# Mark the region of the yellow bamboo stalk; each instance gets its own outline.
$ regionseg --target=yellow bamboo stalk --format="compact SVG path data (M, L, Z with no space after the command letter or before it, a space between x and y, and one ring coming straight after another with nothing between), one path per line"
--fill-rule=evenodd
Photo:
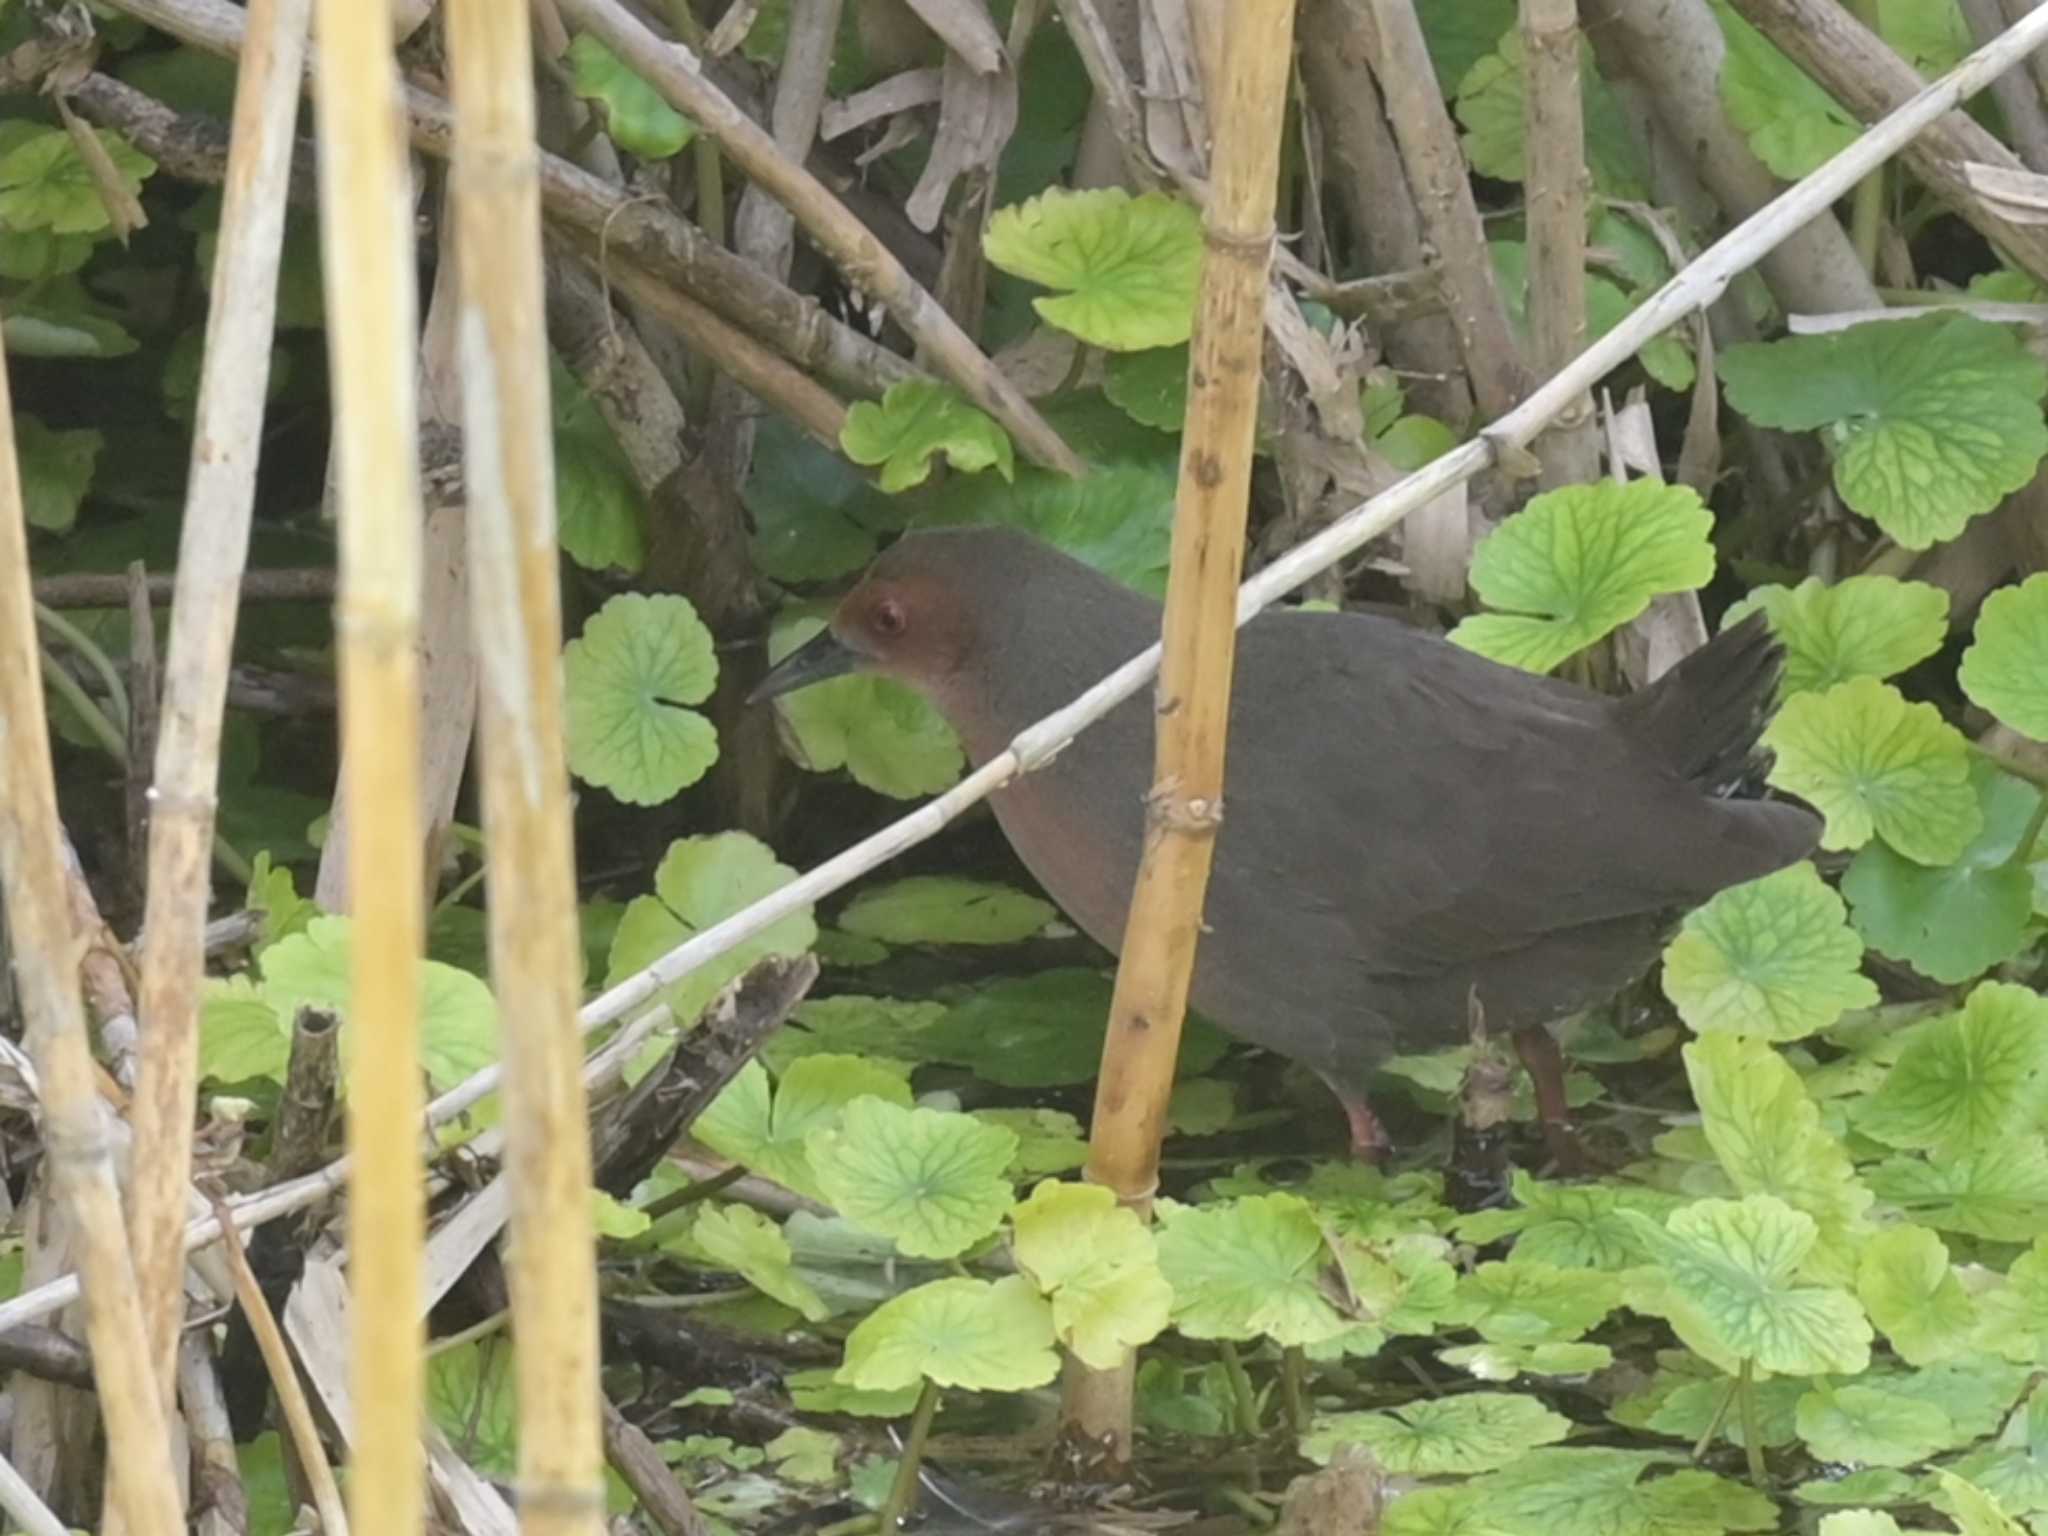
M534 1536L602 1536L604 1513L590 1158L577 1017L581 972L560 676L561 627L530 36L527 6L494 0L449 0L446 11L456 133L452 180L460 277L464 416L469 458L472 606L481 658L482 798L486 834L492 974L504 1028L507 1167L512 1189L510 1274L518 1385L521 1530Z
M419 964L423 935L418 664L422 518L417 469L415 381L417 334L411 191L389 5L361 0L319 0L320 77L316 94L323 250L340 508L340 713L351 869L356 871L348 1137L354 1164L349 1205L354 1453L349 1492L353 1528L377 1536L411 1536L424 1519L422 1260L424 1226L420 1150L423 1108L418 1036Z
M307 0L252 0L237 77L233 129L197 409L152 789L139 1011L144 1028L132 1116L135 1139L129 1211L137 1274L158 1382L167 1410L172 1402L183 1307L184 1251L197 1077L198 1023L222 719L249 531L273 337L276 286L310 5Z
M86 1331L108 1440L113 1518L132 1536L182 1536L184 1515L171 1462L165 1414L149 1370L147 1334L125 1235L103 1105L99 1103L80 990L81 938L71 921L39 663L11 398L4 358L0 356L0 875L27 1044L41 1081L44 1137L55 1196L69 1210L76 1227Z
M1114 1190L1123 1204L1149 1213L1217 828L1227 813L1222 794L1235 628L1262 357L1264 305L1273 237L1279 143L1291 60L1293 0L1236 0L1210 106L1215 132L1200 298L1191 345L1188 402L1163 630L1153 789L1148 799L1145 847L1128 919L1093 1116L1088 1177ZM1110 1434L1128 1452L1130 1371L1069 1373L1068 1416L1092 1435Z

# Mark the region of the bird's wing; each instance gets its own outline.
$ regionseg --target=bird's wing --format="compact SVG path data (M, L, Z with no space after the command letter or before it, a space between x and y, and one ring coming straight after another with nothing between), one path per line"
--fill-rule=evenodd
M1333 909L1313 916L1344 923L1376 969L1418 974L1529 945L1543 935L1693 902L1724 883L1711 851L1725 810L1630 742L1604 699L1580 689L1507 671L1387 620L1350 619L1356 644L1304 646L1277 627L1247 629L1239 676L1249 683L1295 671L1291 686L1240 688L1235 711L1225 818L1243 847L1296 849L1314 862L1314 879L1293 882Z

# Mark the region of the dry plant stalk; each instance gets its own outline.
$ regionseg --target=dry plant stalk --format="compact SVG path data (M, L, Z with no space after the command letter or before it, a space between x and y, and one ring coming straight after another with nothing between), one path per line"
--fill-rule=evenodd
M1154 782L1148 803L1144 851L1129 913L1092 1120L1088 1178L1113 1189L1122 1203L1149 1212L1218 825L1224 815L1224 764L1236 636L1235 620L1262 365L1266 285L1273 241L1280 135L1291 63L1293 0L1239 0L1212 107L1216 126L1200 295L1190 350L1188 401L1163 628ZM1112 1433L1126 1455L1130 1432L1127 1364L1123 1372L1078 1372L1070 1379L1069 1412L1090 1434Z
M139 1290L150 1334L151 1362L167 1412L173 1401L178 1333L183 1321L183 1253L197 1078L198 1019L221 730L252 512L271 357L278 271L311 0L252 0L239 70L219 241L203 352L152 786L139 1014L144 1026L132 1118L135 1139L129 1216Z
M903 265L820 181L779 149L773 137L705 77L690 50L660 40L617 0L560 0L563 17L595 36L645 79L675 109L690 115L748 177L789 209L812 242L861 289L878 301L916 342L921 357L1010 433L1020 451L1036 462L1069 475L1081 475L1086 467L1020 391L1000 372Z
M1520 0L1520 30L1524 60L1524 138L1529 261L1527 306L1532 373L1545 379L1564 367L1583 347L1586 334L1586 207L1588 187L1580 73L1581 40L1575 0ZM1599 471L1599 446L1590 392L1571 404L1538 446L1545 489L1591 481Z
M1920 76L1885 41L1840 4L1818 4L1811 0L1737 0L1734 9L1859 118L1875 120L1891 113L1921 90ZM1976 192L1961 167L1974 163L2024 170L2017 155L1960 109L1934 123L1902 154L1908 166L1940 203L1975 228L2017 264L2038 278L2048 278L2048 228L2010 218Z
M1436 247L1450 317L1481 414L1490 420L1505 415L1528 394L1529 382L1495 277L1456 130L1439 90L1413 0L1367 0L1359 15L1369 15L1378 39L1376 74L1426 237Z
M512 1200L509 1274L517 1340L521 1528L531 1536L600 1536L605 1521L589 1139L577 1018L581 975L560 665L561 631L539 192L528 9L491 0L449 0L447 25L457 129L452 181L460 275L464 416L469 463L472 611L481 666L482 797L487 838L491 973L504 1024L506 1166Z
M30 587L26 528L7 371L0 360L0 874L25 1038L42 1084L44 1138L54 1193L76 1226L88 1342L108 1441L111 1515L130 1536L182 1536L183 1512L169 1452L166 1418L151 1372L138 1367L150 1357L143 1314L135 1283L84 1017L78 970L83 945L71 919Z
M389 6L358 0L319 0L320 88L316 93L321 209L340 510L340 714L351 869L357 870L350 1025L354 1033L347 1119L352 1168L349 1220L354 1427L350 1512L355 1529L381 1536L411 1536L424 1519L422 1260L424 1220L420 1142L423 1111L418 1016L424 918L418 662L422 510L419 491L415 392L417 323L410 184Z

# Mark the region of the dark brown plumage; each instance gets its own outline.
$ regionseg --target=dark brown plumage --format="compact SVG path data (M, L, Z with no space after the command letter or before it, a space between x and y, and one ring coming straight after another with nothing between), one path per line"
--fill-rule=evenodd
M1389 1053L1440 1049L1465 1039L1474 994L1490 1029L1515 1031L1551 1121L1564 1117L1561 1076L1547 1026L1611 995L1649 967L1678 917L1720 890L1784 867L1813 849L1820 822L1797 805L1726 798L1720 792L1751 755L1781 662L1760 615L1730 629L1643 691L1618 699L1504 667L1391 620L1356 614L1283 612L1261 614L1240 633L1223 811L1193 989L1194 1005L1234 1034L1311 1066L1340 1095L1362 1150L1380 1139L1363 1092L1369 1074ZM885 553L839 607L829 630L770 674L763 696L856 668L879 670L917 688L947 716L977 763L1159 637L1160 606L1047 545L1008 530L960 529L911 534ZM1085 732L1049 765L996 793L993 807L1016 852L1053 899L1098 943L1117 949L1139 857L1153 758L1151 697L1141 694Z

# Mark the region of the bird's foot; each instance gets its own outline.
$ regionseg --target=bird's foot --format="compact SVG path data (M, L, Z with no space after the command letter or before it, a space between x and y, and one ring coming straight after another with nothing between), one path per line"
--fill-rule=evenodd
M1586 1177L1603 1171L1598 1161L1587 1151L1576 1126L1569 1118L1557 1119L1544 1118L1540 1122L1540 1128L1548 1151L1558 1173L1567 1177Z

